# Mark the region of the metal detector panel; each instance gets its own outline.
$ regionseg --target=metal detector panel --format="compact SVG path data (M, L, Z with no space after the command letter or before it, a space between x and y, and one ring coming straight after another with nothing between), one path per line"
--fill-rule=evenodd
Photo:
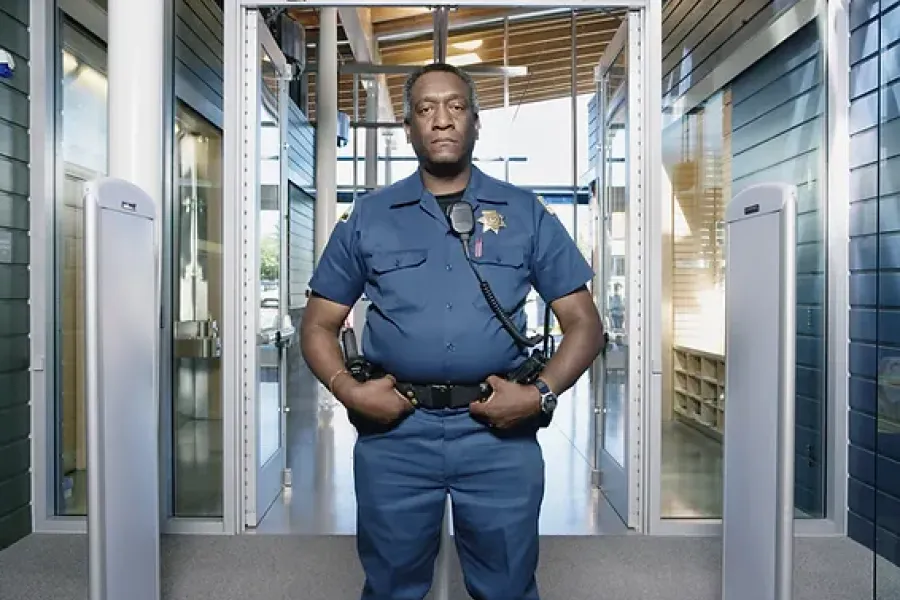
M795 230L796 190L792 185L764 184L747 189L735 197L726 209L726 403L724 437L723 577L723 600L788 600L791 596L793 539L795 279Z
M86 379L87 383L89 584L90 600L158 600L160 596L159 463L159 425L157 344L159 319L155 202L144 192L126 181L105 178L86 184L84 202Z

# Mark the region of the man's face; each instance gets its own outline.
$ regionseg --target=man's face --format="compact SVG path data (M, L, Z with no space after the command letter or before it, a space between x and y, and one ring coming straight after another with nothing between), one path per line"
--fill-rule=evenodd
M468 101L468 89L464 81L452 73L436 71L424 74L416 82L411 91L411 106L412 112L409 123L405 125L406 134L420 161L436 165L452 165L467 161L471 156L478 133L478 119Z

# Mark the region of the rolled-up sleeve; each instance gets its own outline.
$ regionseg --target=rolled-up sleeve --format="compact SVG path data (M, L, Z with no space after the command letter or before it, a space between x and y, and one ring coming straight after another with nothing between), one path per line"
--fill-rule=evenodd
M577 290L592 280L594 273L575 242L557 217L535 197L535 235L533 239L532 270L532 285L545 302L550 303Z
M327 299L351 308L363 293L366 277L364 262L358 249L359 227L359 206L348 215L341 218L335 226L308 286L312 292Z

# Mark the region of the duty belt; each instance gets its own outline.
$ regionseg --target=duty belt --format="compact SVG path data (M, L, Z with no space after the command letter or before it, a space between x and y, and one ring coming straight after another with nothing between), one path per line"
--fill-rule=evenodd
M467 385L415 384L398 382L395 387L416 406L429 409L460 408L466 408L473 402L487 398L488 390L485 385Z

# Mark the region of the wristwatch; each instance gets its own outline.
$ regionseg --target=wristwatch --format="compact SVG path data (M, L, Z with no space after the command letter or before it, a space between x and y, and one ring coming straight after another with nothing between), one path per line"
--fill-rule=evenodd
M556 395L543 380L539 379L533 383L541 395L540 404L542 413L551 417L558 403L558 399Z

